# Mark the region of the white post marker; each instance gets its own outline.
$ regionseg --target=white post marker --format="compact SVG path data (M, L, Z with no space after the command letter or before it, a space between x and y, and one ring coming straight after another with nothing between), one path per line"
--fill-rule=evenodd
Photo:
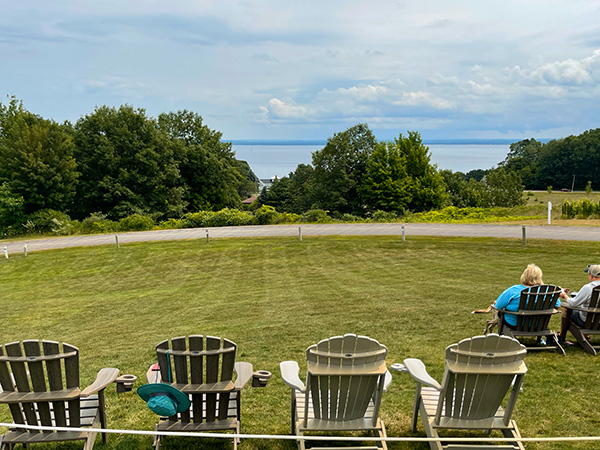
M4 255L7 260L9 257L8 255L8 251L7 246L4 246Z
M298 227L299 233L299 241L302 242L302 233L301 226Z
M548 225L552 224L551 223L552 204L552 202L549 201L548 204Z
M210 230L206 229L206 242L209 243L209 231Z
M27 254L27 245L25 242L24 247L24 255L26 258Z
M115 234L116 246L118 248L120 248L119 243L118 235Z
M405 242L405 226L403 225L401 226L402 238L402 242Z

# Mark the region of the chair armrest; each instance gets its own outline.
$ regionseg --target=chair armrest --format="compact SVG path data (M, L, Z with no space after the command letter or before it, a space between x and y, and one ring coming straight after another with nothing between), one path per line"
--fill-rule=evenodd
M235 381L234 386L236 390L241 390L248 382L252 378L253 370L253 364L246 362L236 362L234 365L234 370L237 376Z
M433 378L429 375L423 362L418 359L410 358L404 360L404 364L408 373L419 383L432 387L438 390L442 390L442 386Z
M158 363L154 363L156 364L151 365L146 373L146 375L147 383L152 384L157 383L161 383L162 381L160 369Z
M387 392L387 390L392 382L392 376L389 370L386 370L384 377L384 383L383 392Z
M305 387L304 383L300 380L299 375L299 364L295 361L285 361L280 363L280 370L282 378L285 384L286 384L292 388L303 392L305 391Z
M114 382L118 378L120 370L116 368L102 368L98 373L95 381L89 386L82 390L81 397L87 397L104 389L110 384Z

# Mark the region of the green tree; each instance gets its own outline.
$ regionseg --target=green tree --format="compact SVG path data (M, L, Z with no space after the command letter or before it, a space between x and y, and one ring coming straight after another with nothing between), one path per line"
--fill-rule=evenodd
M524 185L528 188L535 188L537 185L537 176L540 168L539 164L542 144L532 138L519 141L510 145L510 150L505 160L498 165L504 168L509 172L516 172L521 178Z
M241 206L240 195L238 191L247 178L248 173L242 173L242 168L234 156L230 143L221 141L221 133L210 129L204 124L201 116L194 112L183 110L177 112L163 113L158 116L158 125L160 130L166 133L171 142L175 159L181 175L184 192L184 201L189 204L188 211L196 211L206 209L219 210L226 207L236 208Z
M371 211L379 210L401 212L408 206L412 199L412 190L411 185L413 181L407 172L407 164L405 156L401 154L399 147L396 142L379 142L368 160L366 174L361 185L360 191Z
M312 160L314 171L313 177L314 183L314 199L317 207L325 210L338 211L342 213L364 213L364 202L359 192L359 188L366 173L367 162L376 145L376 138L366 124L358 124L343 132L337 133L328 140L324 148L313 153Z
M53 209L65 211L71 207L75 192L76 182L78 175L76 162L73 156L74 148L72 137L68 126L60 125L53 121L44 119L24 109L21 103L13 97L7 106L0 104L0 182L7 182L12 193L22 197L24 210L28 214L40 209Z
M238 170L242 176L240 183L238 187L238 193L241 199L247 198L257 193L258 191L259 179L254 173L249 165L246 161L236 160Z
M0 185L0 236L4 236L12 234L20 229L24 221L25 214L24 207L24 198L11 192L8 182L5 182Z
M437 170L436 166L432 165L430 161L430 157L429 148L423 144L421 137L419 133L409 131L405 138L401 133L395 141L396 146L398 146L400 153L406 160L406 170L411 179L411 199L407 207L413 211L424 211L441 207L446 199L445 188L442 177Z
M183 213L185 203L182 197L183 189L177 164L173 154L174 148L166 133L160 132L155 120L147 117L144 110L125 105L117 109L109 106L97 107L94 112L79 119L75 126L76 157L81 175L78 191L78 203L77 214L82 218L94 212L103 213L113 220L122 218L133 214L151 215L158 219L179 216Z
M503 168L499 168L488 172L485 182L487 187L487 201L485 206L492 206L511 207L521 205L525 203L523 196L523 187L519 174L515 172L509 172Z

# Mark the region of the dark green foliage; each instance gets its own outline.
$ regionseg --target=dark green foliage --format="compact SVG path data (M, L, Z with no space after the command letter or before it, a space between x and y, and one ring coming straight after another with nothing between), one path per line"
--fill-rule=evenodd
M238 194L241 199L245 199L257 193L258 191L259 180L252 170L247 162L239 160L235 160L236 165L237 163L238 170L242 176L238 188Z
M504 167L490 171L486 176L487 193L487 202L481 206L493 207L497 206L504 207L510 207L524 204L523 193L523 187L521 183L521 179L519 174L515 172L508 172Z
M328 216L328 211L323 210L319 209L312 209L305 212L301 215L301 221L308 223L328 223L332 222L332 218Z
M312 160L314 171L314 202L321 209L333 210L345 213L357 213L362 214L364 210L364 202L359 190L365 176L367 168L367 162L377 143L374 135L366 124L358 124L329 138L324 148L313 153Z
M24 201L22 196L15 194L11 191L8 183L5 182L0 185L0 236L9 236L17 233L21 231L21 227L23 223L25 215L24 208Z
M106 218L106 215L99 213L93 213L88 217L81 221L81 233L92 234L114 232L118 231L118 222L112 221Z
M8 182L11 192L22 197L25 213L30 214L39 209L51 209L69 211L74 197L76 180L78 176L76 163L73 155L74 147L69 127L60 125L53 121L44 119L24 109L21 103L12 97L7 107L0 104L0 182Z
M135 109L130 106L122 106L118 109L103 106L78 121L75 127L76 156L81 177L78 187L78 203L77 212L81 218L93 211L100 211L112 219L119 219L133 214L152 215L159 217L171 217L180 215L185 205L182 195L184 190L180 178L180 173L174 155L174 147L165 133L159 132L155 121L147 117L144 109Z
M186 110L158 115L158 127L167 137L173 149L173 156L181 176L181 184L183 191L183 200L186 205L186 211L196 211L202 209L210 209L217 210L226 207L240 207L241 203L239 190L246 192L253 189L253 181L257 182L256 177L247 165L242 164L234 158L230 143L221 141L221 133L210 129L203 124L202 117L196 113Z
M42 209L44 210L39 210L27 217L27 228L29 232L36 232L41 234L48 233L63 235L71 234L72 230L71 225L71 218L66 214L59 211L48 209Z

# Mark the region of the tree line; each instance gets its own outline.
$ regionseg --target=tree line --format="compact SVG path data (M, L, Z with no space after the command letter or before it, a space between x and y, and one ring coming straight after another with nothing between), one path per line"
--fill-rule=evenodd
M96 213L114 221L137 213L157 220L180 216L187 212L241 207L241 200L258 190L258 180L246 162L235 159L230 143L221 141L221 133L208 128L197 113L185 110L160 114L157 118L149 117L144 110L125 105L117 107L100 106L74 123L66 122L61 124L44 118L25 109L20 101L13 97L7 104L0 103L0 232L12 226L15 230L29 217L40 211L53 210L68 214L71 218L82 219Z
M586 131L578 136L573 136L542 143L534 139L527 139L511 144L509 153L504 161L498 164L508 171L516 173L520 175L524 184L527 189L547 189L548 187L584 190L590 181L592 188L600 178L600 128Z
M92 217L118 221L136 214L156 221L177 218L200 211L216 211L226 208L241 208L241 200L258 191L258 180L246 162L237 160L230 143L222 141L222 133L208 128L199 114L186 110L161 114L155 118L147 116L145 110L126 105L118 107L101 106L73 123L57 123L26 110L14 96L5 104L0 103L0 235L21 232L33 217L54 217L52 211L79 220ZM399 215L442 208L446 206L467 207L515 206L523 203L523 189L545 189L550 185L569 188L575 175L575 188L579 190L595 178L600 168L594 163L600 156L600 129L544 143L529 139L513 143L505 160L492 169L479 169L466 173L441 170L431 163L429 150L418 132L410 131L390 141L378 141L367 124L357 124L328 138L324 147L312 153L312 164L301 164L290 174L277 180L269 190L263 189L254 207L270 206L282 213L304 214L308 211L327 211L335 218L352 215L366 218L381 211Z
M341 218L346 214L364 216L378 211L391 212L401 215L408 211L415 212L426 211L447 206L470 207L513 206L523 203L523 188L520 176L503 168L484 171L477 170L464 174L447 170L440 171L431 163L429 149L424 145L418 132L410 131L406 135L400 134L395 140L378 142L367 124L358 124L329 138L324 148L313 153L312 164L300 164L289 176L278 179L269 190L263 189L259 198L260 204L273 206L279 211L301 214L306 210L315 209L326 210Z

